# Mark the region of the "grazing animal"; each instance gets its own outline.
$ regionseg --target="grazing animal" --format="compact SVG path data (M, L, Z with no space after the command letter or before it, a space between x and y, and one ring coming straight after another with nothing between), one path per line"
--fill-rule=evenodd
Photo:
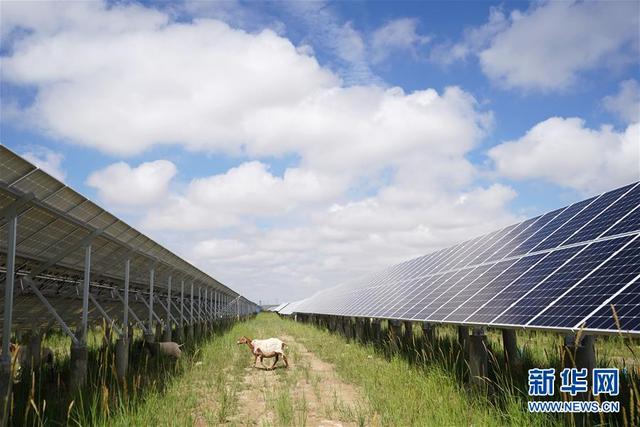
M157 355L159 354L172 357L176 359L180 358L182 354L181 348L184 344L178 344L175 342L157 342L149 343L145 341L145 343L153 355Z
M238 345L245 344L248 346L255 358L254 363L254 367L257 367L257 362L260 358L260 363L264 366L263 361L264 357L269 358L275 357L275 361L269 370L274 370L280 356L281 356L285 364L285 368L288 368L288 362L284 352L285 343L279 339L275 338L271 338L262 340L253 340L243 335L237 342Z

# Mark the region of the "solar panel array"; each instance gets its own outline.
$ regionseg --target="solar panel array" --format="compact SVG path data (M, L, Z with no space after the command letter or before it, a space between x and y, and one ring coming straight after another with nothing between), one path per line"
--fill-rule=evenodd
M591 332L640 334L640 183L636 182L459 244L393 266L371 277L344 284L320 292L308 299L294 304L293 312L348 316L381 318L467 325L575 330L584 327Z
M15 325L28 327L48 322L51 316L21 279L28 275L34 275L34 281L39 289L54 306L64 320L72 324L79 320L81 285L84 268L84 246L91 238L91 292L109 314L122 312L121 297L125 272L125 260L130 259L130 288L132 292L131 310L142 319L146 319L150 271L153 267L155 274L154 286L156 295L164 298L154 306L160 314L166 311L161 304L166 304L169 276L173 283L173 300L170 309L174 318L179 319L178 298L183 281L188 311L192 283L196 299L200 288L204 298L204 290L208 290L210 299L203 309L226 315L257 311L257 305L240 296L234 291L122 221L0 144L0 212L11 206L18 206L15 301L14 313ZM6 273L7 233L7 219L0 218L0 251L2 282ZM92 305L90 319L101 320L101 313Z

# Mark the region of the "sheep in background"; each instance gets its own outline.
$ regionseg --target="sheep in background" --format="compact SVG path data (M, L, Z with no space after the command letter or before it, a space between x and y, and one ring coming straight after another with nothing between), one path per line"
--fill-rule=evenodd
M280 356L282 356L286 368L288 368L288 362L284 352L285 343L279 339L273 338L258 340L257 339L253 340L243 335L237 342L238 345L245 344L248 346L255 358L254 363L254 367L257 367L257 362L260 358L260 363L264 366L263 361L264 357L269 358L275 357L275 360L270 370L276 369L275 368Z
M145 341L145 344L149 349L154 356L159 354L172 357L176 359L180 358L182 354L181 348L184 344L178 344L175 342L154 342L150 343Z

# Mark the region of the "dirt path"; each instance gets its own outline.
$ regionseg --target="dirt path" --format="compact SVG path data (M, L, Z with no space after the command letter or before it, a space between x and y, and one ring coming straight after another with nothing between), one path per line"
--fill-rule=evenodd
M237 394L237 410L228 420L229 425L284 426L319 426L328 427L364 425L364 406L360 393L353 385L342 382L336 374L333 366L320 360L315 354L309 351L291 336L281 337L288 345L289 368L285 370L282 361L278 362L278 368L274 370L260 370L248 366L245 370L244 382ZM269 368L274 359L265 359L265 363Z

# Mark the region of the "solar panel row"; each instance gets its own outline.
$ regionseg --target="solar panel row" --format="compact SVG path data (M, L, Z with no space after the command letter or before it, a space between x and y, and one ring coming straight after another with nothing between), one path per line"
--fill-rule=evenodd
M125 273L125 262L129 260L130 291L149 290L150 270L154 271L156 295L162 294L166 302L169 279L173 279L173 296L179 295L181 285L185 282L184 293L188 296L193 288L196 295L199 288L210 291L205 302L211 306L217 303L223 309L221 302L236 301L237 293L133 228L0 144L0 212L11 212L17 208L16 257L16 276L23 278L28 275L42 293L52 283L58 288L55 294L47 294L50 304L62 312L70 304L69 299L80 297L76 287L82 282L85 264L85 246L90 245L90 293L102 285L123 288ZM29 308L30 317L15 312L16 326L29 327L37 311L37 317L44 319L50 316L45 307L40 304ZM254 310L258 306L241 297L230 310ZM8 219L0 216L0 232L6 236L9 225ZM0 242L0 253L8 254L8 241L4 237ZM96 293L96 297L106 306L113 304L113 300ZM30 286L18 290L17 298L33 292ZM6 273L7 265L0 265L0 272ZM6 263L7 256L1 256L0 262ZM19 310L26 305L16 305ZM24 325L19 324L24 316Z
M289 305L289 311L296 312L386 318L434 322L557 329L575 329L585 324L589 329L612 332L620 328L626 332L640 333L640 292L637 285L640 272L640 182L628 185L445 249L395 265L369 278L356 281L321 292L305 301ZM616 308L617 322L612 315L611 304Z

